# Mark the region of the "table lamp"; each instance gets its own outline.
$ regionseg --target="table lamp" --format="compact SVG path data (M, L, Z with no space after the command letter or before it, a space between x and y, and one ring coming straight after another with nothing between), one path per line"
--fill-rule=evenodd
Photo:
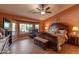
M45 29L46 33L48 31L48 27L46 25Z
M72 30L73 34L73 35L77 36L77 34L79 30L78 26L73 26Z

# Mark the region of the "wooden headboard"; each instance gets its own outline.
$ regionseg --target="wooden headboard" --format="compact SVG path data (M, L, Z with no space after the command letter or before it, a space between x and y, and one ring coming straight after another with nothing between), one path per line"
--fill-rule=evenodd
M68 25L67 25L63 23L53 23L50 27L49 25L49 29L53 27L53 26L59 29L60 30L65 30L69 31L69 29Z

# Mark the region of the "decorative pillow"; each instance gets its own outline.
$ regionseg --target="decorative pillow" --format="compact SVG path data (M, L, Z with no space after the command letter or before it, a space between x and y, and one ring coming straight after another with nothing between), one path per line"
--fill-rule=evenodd
M0 33L0 38L3 38L3 36L1 32Z
M65 32L65 30L59 30L59 33L64 34Z

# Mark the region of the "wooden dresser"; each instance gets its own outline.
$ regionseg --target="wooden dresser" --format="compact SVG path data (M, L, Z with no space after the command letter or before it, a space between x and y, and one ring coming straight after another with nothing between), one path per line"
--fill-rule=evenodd
M75 45L79 45L79 37L73 36L69 36L68 43L71 44Z

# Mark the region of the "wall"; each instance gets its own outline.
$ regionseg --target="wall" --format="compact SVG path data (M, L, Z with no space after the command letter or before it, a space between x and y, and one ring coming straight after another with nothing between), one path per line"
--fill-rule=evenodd
M45 28L44 22L45 21L40 21L40 32L44 32L44 26Z
M0 11L0 26L2 26L3 17L5 17L10 20L12 21L17 20L15 21L19 21L32 22L41 22L35 19L30 18L21 16L13 15L5 13L1 13Z
M59 21L67 24L71 27L70 28L73 26L79 26L79 5L76 5L72 7L56 15L51 17L45 21L45 26L49 27L56 19L58 19L59 16Z
M25 17L21 16L12 15L4 13L0 13L0 26L2 26L3 20L2 22L3 18L4 17L5 17L9 18L12 22L16 20L17 22L17 28L19 28L19 24L18 26L19 22L18 21L32 22L39 23L40 23L40 31L43 32L45 31L45 27L49 27L55 20L60 18L60 22L66 23L70 26L79 26L79 5L76 5L72 7L56 15L51 17L48 19L44 21L39 21L35 19ZM19 29L17 29L17 33L19 34ZM19 35L18 34L18 36L19 36Z
M16 33L17 33L16 37L20 37L19 38L23 36L27 36L24 34L20 34L19 31L19 23L23 22L24 23L32 23L37 24L35 23L40 23L40 21L38 21L38 20L26 17L13 15L5 13L0 13L0 25L2 28L3 24L3 17L5 17L11 21L11 22L15 22L16 24Z

